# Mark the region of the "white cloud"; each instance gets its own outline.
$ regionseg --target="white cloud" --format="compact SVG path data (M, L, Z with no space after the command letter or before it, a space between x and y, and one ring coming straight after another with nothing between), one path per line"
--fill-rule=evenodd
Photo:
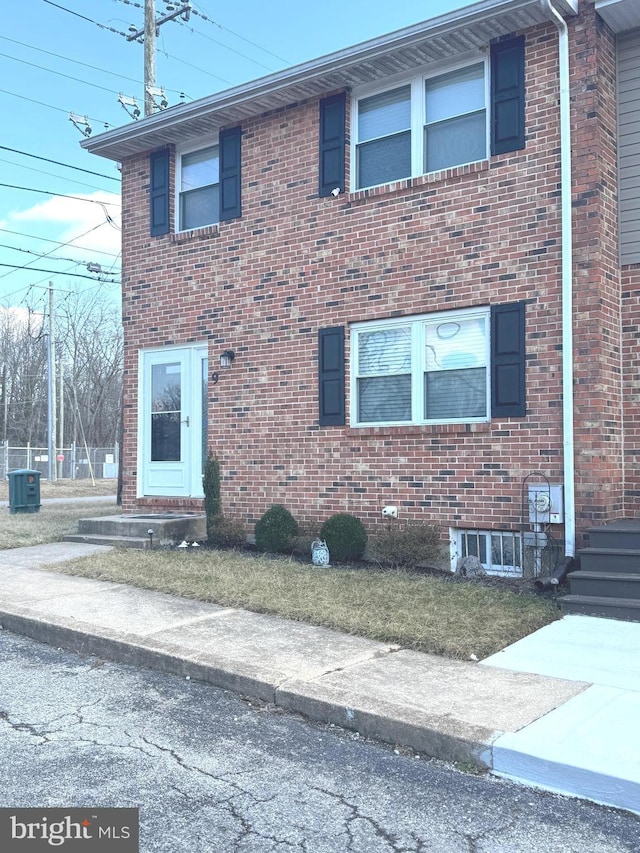
M35 232L41 237L69 244L55 253L90 261L95 260L94 256L103 252L119 255L121 248L120 217L120 195L106 192L94 192L96 193L79 195L75 198L56 196L22 211L11 212L8 217L6 227ZM50 251L54 244L47 243L41 251ZM28 224L35 224L37 229L24 228ZM109 262L107 257L102 257L103 265ZM110 217L113 222L109 223L106 217Z

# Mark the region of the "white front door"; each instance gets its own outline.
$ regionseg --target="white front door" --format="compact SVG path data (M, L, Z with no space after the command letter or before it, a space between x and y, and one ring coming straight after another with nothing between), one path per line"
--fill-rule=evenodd
M138 494L153 496L202 497L202 471L204 454L206 449L207 373L207 347L199 346L144 351L140 353L140 385L138 479Z

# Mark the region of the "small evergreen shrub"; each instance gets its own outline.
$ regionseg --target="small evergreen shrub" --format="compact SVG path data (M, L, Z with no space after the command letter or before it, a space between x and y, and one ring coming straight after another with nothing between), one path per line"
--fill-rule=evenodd
M204 502L206 519L206 527L207 539L210 543L214 544L213 540L215 529L219 524L222 517L220 476L220 466L218 458L209 454L204 466L203 477Z
M258 549L267 552L281 552L291 550L294 539L298 533L298 524L292 514L284 506L277 504L270 507L256 523L255 528L255 541Z
M363 524L357 517L346 513L337 513L326 520L321 529L320 538L326 541L332 560L344 561L361 557L364 552L367 541L367 534Z
M438 562L442 547L440 535L441 531L439 525L428 523L407 523L402 525L397 522L390 522L381 532L377 533L371 544L371 553L373 557L383 564L396 568L410 568L420 564L433 564Z

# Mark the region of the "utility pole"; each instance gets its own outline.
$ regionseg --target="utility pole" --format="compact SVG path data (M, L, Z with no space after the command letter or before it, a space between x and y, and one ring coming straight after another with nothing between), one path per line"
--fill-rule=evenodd
M161 108L168 106L163 90L156 87L155 48L157 34L160 26L169 21L179 17L185 22L189 20L191 9L190 2L182 2L177 9L174 3L167 5L170 11L158 18L155 17L155 0L145 0L144 11L145 15L144 26L141 30L132 25L129 29L131 34L127 36L127 41L139 41L144 38L144 113L145 117L153 114L156 108L155 95L162 98ZM125 99L124 104L132 99Z
M59 463L58 479L64 479L64 360L61 354L59 362L59 409L58 432L58 446L59 454L62 458Z
M56 399L55 354L55 331L54 308L54 293L53 284L50 280L49 285L49 326L47 356L48 378L48 477L50 482L56 480L56 462L55 458L56 444L56 419L55 415Z
M155 0L145 0L144 61L144 113L145 117L153 114L154 110L154 101L152 93L152 89L156 87L156 70L155 55L156 33L155 4Z

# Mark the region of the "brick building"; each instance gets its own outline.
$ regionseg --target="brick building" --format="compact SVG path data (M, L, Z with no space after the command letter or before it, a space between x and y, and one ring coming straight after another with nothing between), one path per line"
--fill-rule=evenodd
M519 571L519 531L531 528L531 498L544 491L553 502L550 516L543 497L539 519L572 554L590 525L636 514L640 498L640 344L640 6L633 0L484 0L472 6L141 120L82 142L85 149L122 163L125 390L123 466L125 512L202 511L202 458L211 450L222 462L224 513L251 526L272 503L284 503L300 521L321 522L337 510L354 513L373 531L385 505L397 506L400 519L436 521L450 534L453 554L476 552L497 571Z

